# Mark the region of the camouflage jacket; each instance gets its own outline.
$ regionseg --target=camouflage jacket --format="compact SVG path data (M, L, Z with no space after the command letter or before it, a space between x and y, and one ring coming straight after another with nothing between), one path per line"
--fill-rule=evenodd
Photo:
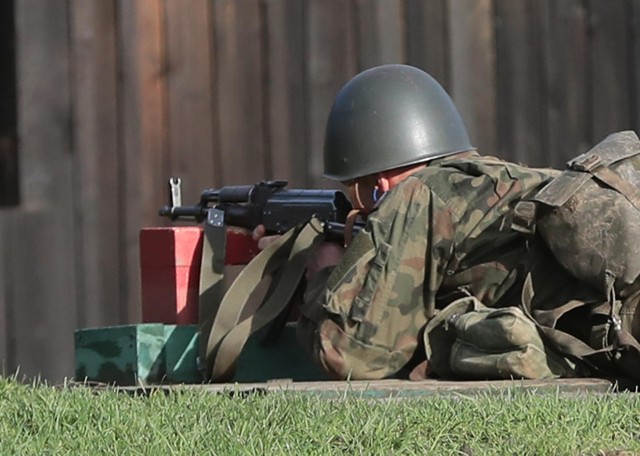
M404 180L385 195L369 218L365 230L355 238L341 262L332 272L326 271L309 284L299 325L302 342L326 371L339 378L383 378L394 374L407 364L417 350L420 331L436 311L464 293L473 295L490 307L517 305L524 275L539 256L549 257L548 251L531 244L526 236L511 228L514 204L530 195L558 173L553 170L533 169L469 152L436 160ZM560 268L554 261L552 268Z

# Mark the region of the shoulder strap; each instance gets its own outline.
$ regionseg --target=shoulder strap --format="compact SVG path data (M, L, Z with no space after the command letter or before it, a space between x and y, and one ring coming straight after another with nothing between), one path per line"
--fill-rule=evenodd
M207 338L206 353L207 378L213 381L225 381L231 379L235 370L235 364L247 340L256 332L274 320L285 308L293 295L304 272L307 261L310 255L324 238L322 223L315 217L308 222L291 230L265 249L245 267L232 284L222 300L216 314ZM280 269L279 280L269 295L254 314L240 321L251 294L265 276L274 274Z
M591 171L590 171L592 175L621 194L640 212L640 193L636 187L620 176L620 175L610 168L606 167L601 167Z
M213 208L204 223L204 233L199 286L199 344L198 367L201 372L205 372L206 348L205 342L211 329L214 318L224 295L224 268L226 248L226 228L222 222L224 218L224 214L221 210Z
M640 211L640 192L631 184L611 168L613 164L635 157L640 154L640 141L634 131L622 131L610 135L587 152L569 161L566 170L552 180L531 199L553 207L558 207L563 205L587 182L593 177L617 191L627 198L636 208Z
M530 272L526 277L523 285L522 294L522 309L527 316L532 320L540 332L547 340L553 344L553 347L565 356L570 356L581 361L594 371L599 373L602 369L595 358L602 356L606 357L611 353L612 347L608 346L599 349L595 349L576 337L562 331L558 330L553 327L562 314L581 306L591 304L587 302L577 301L571 301L564 305L556 309L545 312L536 311L532 309L533 298L535 293Z

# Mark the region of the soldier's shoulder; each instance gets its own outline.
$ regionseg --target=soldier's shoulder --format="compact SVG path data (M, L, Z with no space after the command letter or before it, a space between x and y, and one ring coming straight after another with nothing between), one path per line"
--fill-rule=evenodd
M429 204L431 191L429 185L420 175L424 171L421 170L404 179L383 195L376 205L376 211L378 215L388 213L392 213L399 208L409 204L420 204L425 205Z

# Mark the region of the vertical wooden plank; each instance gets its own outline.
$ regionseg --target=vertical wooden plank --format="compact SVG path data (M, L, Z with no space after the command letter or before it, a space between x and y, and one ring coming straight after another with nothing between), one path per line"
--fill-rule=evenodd
M629 20L631 21L630 28L632 37L630 59L629 57L630 64L628 70L631 74L630 79L632 86L631 102L632 112L632 126L634 130L640 134L640 0L631 0L630 7L631 5Z
M0 207L12 206L18 204L19 200L18 164L16 134L16 126L8 127L0 132ZM9 105L16 97L3 98L0 94L0 99L7 100Z
M222 169L222 184L250 184L268 177L271 173L265 148L264 122L263 77L262 49L263 43L260 3L253 0L214 0L216 54L218 58L217 71L218 115L220 123L220 142Z
M13 359L12 344L14 337L11 314L12 293L10 269L9 253L7 238L7 234L11 221L11 217L5 209L0 212L0 375L6 376L11 374L15 367L15 363Z
M395 63L404 63L406 59L404 39L405 38L404 5L403 0L355 0L355 17L357 33L357 58L358 71L384 64Z
M306 101L304 96L305 80L304 68L305 50L304 19L304 3L299 1L293 2L286 0L266 0L265 5L267 33L266 60L267 75L266 98L268 105L268 136L270 160L274 178L287 180L291 189L309 186L307 168L307 152L305 146Z
M448 0L406 0L407 62L426 71L442 84L448 90L450 86L450 57L448 5Z
M548 128L546 103L547 99L545 49L545 33L543 33L547 17L546 3L535 0L496 0L495 7L497 64L497 96L498 148L496 154L502 158L537 166L547 165L547 158L543 152L547 147Z
M185 205L198 201L202 189L214 187L220 184L220 173L215 173L220 164L214 163L214 140L217 134L217 119L214 119L212 85L213 55L210 8L212 3L208 0L166 0L167 47L168 63L168 131L170 150L170 165L168 171L169 176L182 176L183 201Z
M313 187L334 187L335 183L322 178L323 170L323 148L325 128L328 115L334 99L340 89L356 72L356 65L353 24L353 11L349 1L343 0L309 0L306 21L308 25L308 48L306 73L309 105L308 145L307 149L310 155L309 168Z
M481 153L494 154L496 147L496 118L497 114L496 99L495 51L493 20L493 0L449 0L449 21L451 56L450 92L467 127L472 144L479 148Z
M597 143L607 135L615 131L631 128L630 85L631 81L627 70L630 45L628 38L628 9L626 0L589 0L589 6L591 11L592 33L592 63L591 67L593 100L592 115L592 143Z
M113 225L118 223L113 214L118 214L121 183L119 170L116 41L115 0L88 2L81 0L71 0L71 19L72 73L75 79L72 87L73 109L73 125L75 205L77 261L78 297L78 321L80 326L92 326L117 324L121 318L119 266L121 262L119 232Z
M13 338L11 322L11 283L8 279L10 263L8 248L7 228L11 222L11 214L7 207L18 203L18 184L17 147L16 139L17 129L15 55L15 24L14 1L1 3L0 8L0 62L4 62L0 67L0 100L4 100L0 104L0 375L9 374L15 363L12 362L11 345Z
M14 9L13 0L0 4L0 63L0 100L3 100L0 104L0 207L18 204L18 182L17 178L18 168L17 164L16 123L16 86L15 63L15 38Z
M21 373L30 376L40 374L54 382L73 372L73 331L76 326L76 306L75 253L72 203L74 199L70 129L72 115L70 103L69 9L67 3L42 2L38 0L19 0L15 2L17 42L20 51L17 55L18 105L18 130L20 146L22 207L7 230L7 238L13 241L7 246L11 267L6 277L13 285L11 301L15 339L15 361Z
M582 0L566 0L559 2L548 0L549 16L547 59L548 63L547 69L549 93L548 101L549 139L547 162L550 166L564 168L567 161L587 149L589 145L589 112L590 102L589 79L589 49L588 36L589 32L588 13Z
M122 80L120 90L121 171L124 175L124 192L120 201L122 247L125 257L121 266L123 294L123 303L126 307L128 321L139 321L140 311L139 254L138 244L139 231L142 226L155 226L160 222L157 213L158 208L165 204L167 196L166 172L168 157L168 147L166 113L166 58L164 46L164 12L162 0L140 0L134 2L121 0L118 11L121 72Z

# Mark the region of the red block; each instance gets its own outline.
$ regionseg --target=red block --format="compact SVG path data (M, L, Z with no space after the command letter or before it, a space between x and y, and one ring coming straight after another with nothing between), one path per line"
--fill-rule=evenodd
M142 298L142 322L147 323L156 322L168 324L198 324L198 306L200 271L202 257L203 231L202 227L157 227L141 229L140 236L141 290ZM246 264L258 253L257 244L245 231L229 228L227 233L225 265L239 265Z
M198 227L163 227L141 229L140 238L141 288L142 300L142 322L147 323L156 322L168 324L194 324L198 322L198 295L200 267L202 255L202 228Z
M236 228L227 228L225 265L247 265L259 252L257 246L257 242L253 240L252 236L244 230Z

